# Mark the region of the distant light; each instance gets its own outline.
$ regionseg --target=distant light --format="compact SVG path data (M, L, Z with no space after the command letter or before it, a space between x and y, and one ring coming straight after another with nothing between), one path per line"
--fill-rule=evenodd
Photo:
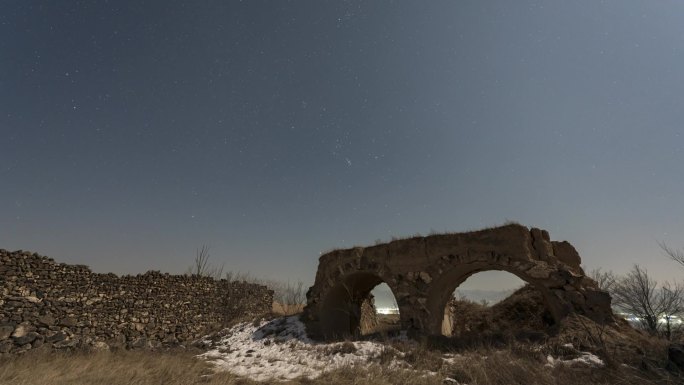
M387 315L392 314L399 314L399 309L397 308L376 308L376 313L379 314Z

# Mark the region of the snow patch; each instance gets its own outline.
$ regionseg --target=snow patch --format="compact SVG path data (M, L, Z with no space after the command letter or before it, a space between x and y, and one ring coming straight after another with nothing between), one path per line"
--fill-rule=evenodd
M206 336L198 342L209 350L198 356L212 363L217 371L226 371L258 381L285 381L300 377L315 378L325 372L347 366L368 366L380 363L396 369L414 370L403 358L405 354L386 343L370 341L323 343L313 341L307 336L304 324L300 321L299 315L265 321L240 323L213 336ZM572 352L569 356L555 358L551 355L547 356L546 367L554 367L558 365L601 367L606 366L601 359L592 353L577 351L570 343L562 346ZM466 357L459 354L444 354L442 358L445 363L451 365L462 365ZM402 333L393 340L408 341L406 333ZM424 375L434 375L438 373L425 371Z
M311 340L306 334L304 324L299 320L299 316L295 315L257 323L242 323L220 332L218 341L213 341L207 336L200 342L211 349L199 356L215 365L216 370L226 371L258 381L287 380L302 377L315 378L324 372L345 366L369 365L379 361L381 357L402 357L403 353L386 344L370 341L327 343L318 343ZM399 368L408 365L403 362L391 360L389 365Z
M554 367L558 365L567 365L572 366L579 365L583 365L591 367L602 367L606 364L597 356L589 352L577 352L577 357L570 359L555 358L551 355L547 355L547 364L544 366L550 367ZM574 349L574 346L569 343L562 346L565 348L570 349Z

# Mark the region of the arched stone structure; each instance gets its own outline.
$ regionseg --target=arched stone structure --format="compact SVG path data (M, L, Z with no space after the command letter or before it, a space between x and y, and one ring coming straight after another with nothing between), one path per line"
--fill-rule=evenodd
M601 323L613 319L608 293L599 290L596 283L585 275L580 265L581 260L574 247L567 242L551 241L546 231L534 228L529 229L517 223L468 233L444 234L397 240L385 244L332 251L320 257L315 283L307 293L307 304L302 315L311 336L322 338L337 338L357 334L361 303L378 283L385 282L393 292L399 308L401 328L413 334L432 335L441 334L445 306L455 288L473 273L489 270L501 270L509 272L531 284L541 292L547 307L557 322L572 312L582 314Z

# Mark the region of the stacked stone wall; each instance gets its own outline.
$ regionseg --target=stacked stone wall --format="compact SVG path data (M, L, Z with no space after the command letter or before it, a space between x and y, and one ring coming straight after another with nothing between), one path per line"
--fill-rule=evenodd
M51 258L24 251L11 252L0 249L0 354L17 353L41 347L63 348L90 347L154 348L169 345L185 344L212 330L238 319L258 316L271 311L273 292L264 286L242 282L232 282L204 277L165 274L153 271L133 276L94 273L86 266L57 263Z

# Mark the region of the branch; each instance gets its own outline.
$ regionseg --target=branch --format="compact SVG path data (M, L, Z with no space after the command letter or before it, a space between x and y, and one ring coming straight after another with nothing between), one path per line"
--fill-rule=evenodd
M663 242L658 242L659 245L669 258L683 266L684 266L684 250L676 250L669 247Z

